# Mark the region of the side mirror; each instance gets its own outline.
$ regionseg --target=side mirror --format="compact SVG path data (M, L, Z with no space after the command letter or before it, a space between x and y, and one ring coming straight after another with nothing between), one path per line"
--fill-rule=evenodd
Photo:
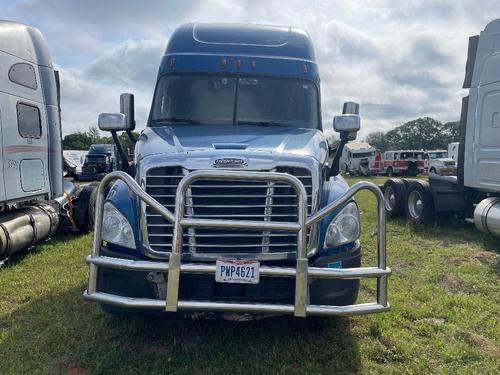
M334 117L333 122L333 127L336 132L345 132L350 133L359 131L360 127L360 119L359 115L355 114L345 114L343 115L339 115Z
M355 140L360 127L359 104L354 102L344 102L342 115L335 116L333 120L333 127L335 131L340 133L340 141L337 147L327 176L329 177L338 175L340 171L340 158L345 145L351 140Z
M126 128L122 130L130 131L134 130L136 125L135 120L135 116L134 95L130 93L124 93L120 95L120 113L124 114L126 119Z
M100 130L107 131L117 131L126 130L126 118L124 114L120 113L101 113L98 117L98 126Z

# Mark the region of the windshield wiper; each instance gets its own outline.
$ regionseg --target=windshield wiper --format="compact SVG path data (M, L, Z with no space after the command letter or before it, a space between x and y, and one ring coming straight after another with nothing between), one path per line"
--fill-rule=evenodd
M170 117L168 118L161 119L157 120L154 120L155 123L166 122L182 123L195 125L200 124L202 123L199 121L187 118Z
M247 125L266 126L292 126L292 125L274 121L252 121L238 120L237 122L238 124Z

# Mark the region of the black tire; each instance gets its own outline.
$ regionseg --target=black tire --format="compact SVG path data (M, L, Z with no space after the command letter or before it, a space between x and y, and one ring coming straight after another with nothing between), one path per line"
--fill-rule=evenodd
M84 186L75 193L76 198L73 204L73 220L75 224L77 231L83 233L88 231L90 227L90 219L88 211L88 206L91 199L92 194L95 187L90 184Z
M405 185L405 192L406 194L406 189L407 189L409 185L415 181L419 181L417 179L405 178L406 179L401 179Z
M394 176L393 168L392 167L388 167L387 172L387 176L391 177Z
M385 204L386 212L389 217L397 217L402 216L404 212L405 196L406 188L405 184L402 179L388 179L384 184L383 190L384 192Z
M418 167L416 163L417 162L409 161L408 163L408 167L406 173L407 175L412 176L417 176L418 174Z
M429 184L425 181L415 180L408 187L405 198L405 209L407 220L413 225L429 224L433 222L435 218L434 205L433 199Z
M88 208L89 226L89 230L93 230L95 222L95 211L97 195L98 187L99 183L94 183L92 184L91 184L93 189L88 203Z
M433 167L431 167L431 170L430 168L429 173L432 173L437 174L436 169Z

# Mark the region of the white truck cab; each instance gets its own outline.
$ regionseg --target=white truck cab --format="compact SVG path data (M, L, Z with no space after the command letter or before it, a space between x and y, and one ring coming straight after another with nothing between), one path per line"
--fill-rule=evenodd
M20 23L0 20L0 260L46 239L59 227L60 221L71 222L75 230L80 226L75 223L88 227L87 200L78 198L80 191L72 184L63 181L63 164L59 96L59 84L58 73L54 70L47 45L40 31L34 28ZM92 189L86 188L87 199ZM87 223L82 225L81 219Z
M448 152L445 150L430 150L425 155L426 169L428 173L432 173L442 175L456 175L456 162L452 159L448 157Z
M374 170L375 157L376 149L366 142L353 142L345 145L341 157L340 163L342 172L352 175L369 176L373 174Z
M409 221L415 224L419 224L433 221L438 213L454 213L472 223L481 231L500 238L500 18L490 22L480 34L469 38L468 54L463 89L469 89L468 95L463 98L460 125L460 140L458 144L458 152L454 160L457 164L457 176L442 176L430 172L428 181L416 180L388 179L384 186L387 214L394 217L405 213Z

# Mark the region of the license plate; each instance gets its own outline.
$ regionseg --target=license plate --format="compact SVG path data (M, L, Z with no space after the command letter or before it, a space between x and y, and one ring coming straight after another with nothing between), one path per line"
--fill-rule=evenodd
M216 282L227 283L238 283L259 284L259 271L260 265L258 261L248 260L244 260L224 259L216 261L216 271L215 278Z

